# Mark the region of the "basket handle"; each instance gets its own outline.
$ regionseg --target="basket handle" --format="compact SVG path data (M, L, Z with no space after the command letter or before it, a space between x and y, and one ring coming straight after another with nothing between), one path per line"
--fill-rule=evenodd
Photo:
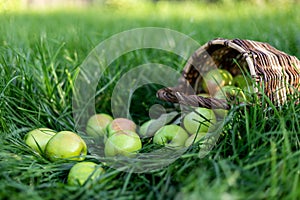
M182 104L183 105L189 106L202 107L212 109L223 109L228 110L230 109L230 105L228 101L224 99L220 99L209 97L204 97L196 95L187 95L181 92L175 92L170 88L164 88L157 91L157 96L158 98L169 102Z

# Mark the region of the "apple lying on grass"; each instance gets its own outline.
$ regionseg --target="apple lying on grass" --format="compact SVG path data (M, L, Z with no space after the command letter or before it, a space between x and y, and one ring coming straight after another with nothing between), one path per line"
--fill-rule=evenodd
M139 133L142 137L148 137L154 135L154 133L158 130L153 129L151 125L152 124L153 124L155 120L153 119L151 119L147 121L140 126Z
M169 147L178 148L184 147L186 139L189 137L188 133L181 127L175 124L169 124L171 125L166 125L160 128L155 134L153 138L153 141L155 144L162 145Z
M202 139L207 133L205 132L200 132L196 134L193 134L187 139L185 143L185 147L189 147L190 146L194 143L196 143Z
M27 133L24 138L25 139L25 143L33 149L40 154L43 154L45 150L45 148L48 142L56 133L57 132L53 130L48 128L37 128L39 129L35 129Z
M128 131L136 132L136 128L137 128L136 124L131 120L124 118L115 118L108 126L108 137L109 137L115 133L119 131L125 131L130 130Z
M137 151L141 149L142 148L142 144L139 136L137 133L130 130L120 130L115 132L106 140L105 145L104 151L106 157L116 156L120 155L130 157L135 155Z
M199 107L194 110L194 111L189 113L184 117L183 122L184 127L190 134L194 134L198 132L207 132L209 129L209 127L216 123L216 117L213 111L213 110L205 108Z
M86 132L87 134L95 139L99 139L104 136L106 135L107 130L106 130L108 125L113 121L113 119L110 115L103 113L99 113L101 114L96 114L90 117L87 123Z
M69 131L61 131L54 135L48 142L45 149L45 155L50 161L54 161L62 159L72 160L76 160L80 161L85 159L85 157L87 154L87 146L85 142L80 136L73 132Z
M177 111L172 111L172 112L160 114L159 118L153 119L151 119L145 122L140 126L139 130L139 134L142 138L151 137L155 134L156 131L165 125L177 119L179 114Z
M82 162L76 163L70 170L68 175L67 182L70 185L77 186L77 185L81 186L85 184L88 180L96 180L105 172L103 168L96 164L96 163L88 161L84 161Z

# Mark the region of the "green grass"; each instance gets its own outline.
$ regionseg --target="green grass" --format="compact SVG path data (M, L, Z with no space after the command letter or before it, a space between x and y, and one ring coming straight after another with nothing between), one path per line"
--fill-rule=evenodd
M106 166L106 181L99 184L88 184L80 188L67 186L65 183L68 171L74 163L57 162L53 164L31 151L23 142L24 133L34 128L44 126L57 130L75 130L72 112L72 94L74 81L80 65L91 50L100 42L119 32L138 27L161 27L173 29L190 36L201 44L216 37L253 39L266 42L287 53L300 57L300 23L299 4L264 5L260 6L239 4L233 5L169 4L161 4L119 9L103 7L99 8L39 11L0 12L0 136L0 199L173 199L300 199L300 142L299 138L300 128L300 105L295 105L295 99L281 108L266 107L266 99L262 99L262 106L256 105L247 109L242 107L234 109L218 145L205 157L200 160L197 156L197 148L192 148L179 159L167 167L155 172L138 174L117 171ZM110 113L110 97L116 81L110 82L111 78L119 79L122 73L138 65L153 62L171 66L180 71L186 61L168 52L148 49L131 52L122 56L113 63L112 71L106 72L98 87L99 91L104 90L97 95L95 107L98 112ZM156 103L162 103L155 98L156 86L146 86L136 92L133 97L131 111L133 118L138 124L147 119L149 108Z

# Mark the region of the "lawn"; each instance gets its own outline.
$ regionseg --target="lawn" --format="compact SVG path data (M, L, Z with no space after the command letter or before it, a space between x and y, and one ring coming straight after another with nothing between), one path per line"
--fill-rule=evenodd
M81 187L67 186L66 181L68 173L74 162L51 162L33 152L24 142L24 134L37 127L48 127L58 131L63 130L77 131L73 117L72 102L75 81L82 63L92 50L100 43L121 32L136 28L151 27L167 28L184 34L192 38L201 45L210 40L219 37L248 39L267 42L278 49L300 58L300 4L228 4L167 3L161 2L155 4L145 3L131 6L111 7L107 6L99 7L40 10L3 10L0 14L0 134L0 199L300 199L300 105L293 99L281 108L269 105L265 99L251 107L234 107L231 111L222 135L217 144L204 158L198 158L198 148L191 148L170 165L156 171L145 173L139 173L119 171L106 165L91 156L90 159L102 165L106 170L104 182L95 184L87 184ZM95 100L95 108L97 112L111 113L111 97L116 84L123 74L140 65L150 63L160 63L181 72L186 60L173 53L157 49L139 49L122 55L111 63L109 68L100 79ZM155 85L146 85L136 91L132 97L130 113L134 121L139 125L149 118L148 113L152 105L157 104L173 107L155 98L155 93L159 86ZM148 148L143 151L152 150Z

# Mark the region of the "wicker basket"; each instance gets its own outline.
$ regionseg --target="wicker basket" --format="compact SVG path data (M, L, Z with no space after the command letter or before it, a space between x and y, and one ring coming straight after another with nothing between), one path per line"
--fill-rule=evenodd
M257 83L258 87L254 87L254 91L260 98L263 94L256 88L262 88L267 97L276 105L282 105L287 101L288 95L300 90L300 61L294 56L290 56L283 52L276 49L269 44L250 40L233 39L233 40L222 39L218 38L208 42L199 48L189 59L183 70L182 75L178 85L174 87L160 89L157 93L157 98L170 102L200 107L230 109L230 104L228 101L207 97L196 96L201 92L201 82L203 79L201 75L216 67L226 69L234 76L240 74L245 70L253 79L253 85Z

